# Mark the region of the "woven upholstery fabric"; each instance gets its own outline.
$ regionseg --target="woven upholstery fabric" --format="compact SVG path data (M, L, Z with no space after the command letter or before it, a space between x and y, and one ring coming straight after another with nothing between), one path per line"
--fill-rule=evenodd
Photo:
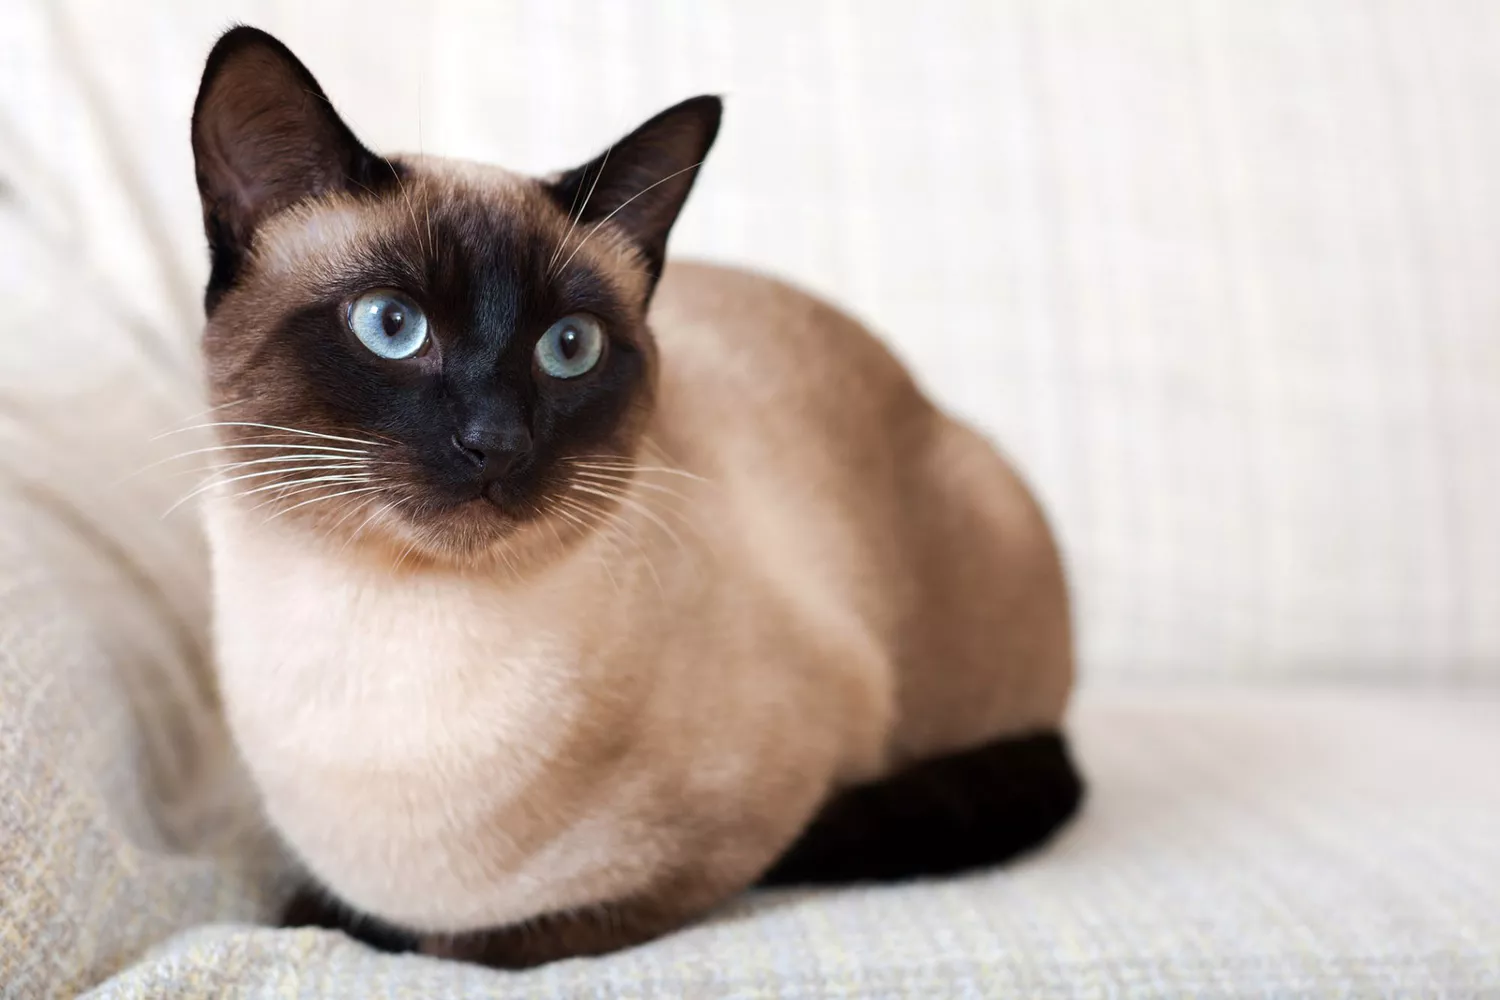
M56 939L69 918L109 929L116 951L88 950L89 976L123 963L130 943L149 952L89 995L102 998L527 997L851 997L1019 996L1046 998L1258 995L1279 997L1500 996L1500 725L1500 699L1414 698L1406 694L1273 694L1222 690L1196 694L1100 694L1086 698L1074 721L1080 755L1092 778L1092 794L1081 821L1041 855L1000 871L945 882L809 894L785 893L749 898L700 925L634 951L513 974L418 958L379 955L328 931L275 931L233 923L197 927L151 947L167 912L176 920L244 921L264 910L241 890L237 869L158 851L89 858L89 868L62 862L55 835L20 843L7 828L5 882L14 887L18 864L38 876L7 896L7 913L55 898L67 903L22 951L7 947L0 964L11 997L66 995L84 976L41 942ZM71 803L77 780L53 767L35 772L34 811L82 810L94 831L121 830L118 817Z
M673 241L673 251L762 266L824 291L872 321L944 404L975 421L1015 456L1052 511L1075 574L1084 657L1094 675L1408 676L1461 680L1500 671L1500 525L1492 510L1500 485L1500 124L1500 6L1488 0L1046 0L951 0L931 4L838 0L679 3L241 0L10 0L0 21L0 175L164 337L191 340L205 266L186 127L202 59L215 34L235 18L273 29L304 57L355 127L373 146L473 157L542 172L581 161L652 112L695 92L727 94L725 129Z

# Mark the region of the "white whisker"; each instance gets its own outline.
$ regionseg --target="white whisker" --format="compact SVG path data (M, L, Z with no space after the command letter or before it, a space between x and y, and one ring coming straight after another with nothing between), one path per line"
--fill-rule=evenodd
M331 538L336 531L354 515L361 511L368 505L368 501L362 501L350 505L350 510L342 517L326 530L325 536Z
M604 171L613 148L613 143L606 150L600 162L599 168L595 175L581 206L579 206L576 217L572 217L570 226L564 238L555 249L547 265L546 274L548 281L554 277L553 265L573 235L579 222L586 211L593 194ZM570 208L570 217L572 212Z
M596 526L590 524L577 515L571 513L561 505L567 502L563 497L548 504L548 513L559 516L575 525L587 536ZM599 552L596 557L598 562L608 578L615 593L618 597L622 592L612 569L609 556ZM619 550L614 540L606 535L597 536L610 545L613 556L619 559ZM559 542L561 545L561 537L559 533Z
M269 443L252 442L236 444L223 444L194 449L179 453L161 461L164 462L194 455L241 449L273 449L295 451L310 451L320 453L357 456L370 454L369 448L359 449L325 445L313 445L286 443Z
M663 485L645 482L627 476L613 475L590 470L578 469L574 474L579 478L602 483L616 483L632 485L638 488L663 494L690 503L691 498L680 492Z
M396 178L398 186L410 215L414 230L419 229L415 209L400 170L392 169ZM431 258L430 240L428 245L419 244L424 257ZM420 233L416 234L420 237Z
M553 535L559 551L563 550L565 546L561 533L552 519L552 515L556 513L554 503L550 501L545 501L541 512L543 521Z
M512 560L508 545L500 544L497 549L508 571L513 579L520 580L520 575L516 565Z
M294 462L307 462L317 459L323 459L319 464L331 468L366 469L378 464L402 464L400 463L373 463L355 458L298 454L294 456L286 456L221 464L211 464L176 470L166 475L177 476L199 473L216 472L222 474L232 473L244 469L267 465L283 465ZM269 472L290 471L289 469L273 469Z
M277 456L273 459L253 460L266 462L279 461L301 461L319 459L358 461L369 452L352 449L328 448L320 446L275 444L245 444L241 445L223 445L189 450L152 462L133 471L114 483L118 486L136 477L166 464L199 455L211 454L243 448L290 450L297 454ZM252 463L253 459L225 464L225 469ZM207 471L201 469L188 471Z
M383 513L390 512L394 513L407 500L403 498L395 501L378 504L374 510L356 527L339 551L341 555L376 518Z
M671 497L683 504L691 504L693 498L664 486L626 477L601 475L589 472L575 472L579 478L617 496L624 501L630 491L616 487L616 483ZM650 505L647 497L636 497L643 505L652 506L661 513L673 516L693 533L700 541L704 540L702 526L685 512L670 504Z
M709 482L705 477L677 468L665 466L646 466L624 461L612 464L581 460L574 458L563 459L574 467L612 472L637 472L671 474L702 482Z
M420 538L419 536L412 539L409 543L403 550L392 565L391 570L392 574L398 571L405 561L408 556L417 548L420 543Z
M211 406L180 418L167 425L168 429L178 426L189 421L197 420L209 414L248 402L248 396L238 399Z
M316 496L310 499L299 502L272 515L267 522L283 515L291 511L316 502L329 500L345 496L371 492L386 489L386 485L366 486L339 492L326 496Z
M188 501L217 486L224 486L240 481L274 475L283 475L295 472L318 471L329 471L344 467L325 464L303 466L295 466L291 468L264 470L224 479L216 474L171 505L161 516L165 518ZM309 480L297 479L293 483L304 482Z
M324 476L293 479L287 482L270 483L245 490L235 494L236 498L242 498L269 491L297 486L308 486L324 483L343 483L356 482L369 483L374 482L373 478L367 475L347 473Z
M349 477L342 480L337 479L297 481L273 484L234 494L231 499L243 499L256 493L275 491L269 496L252 507L250 511L257 511L292 497L337 486L358 483L374 483L369 477Z
M666 534L678 547L682 547L681 539L672 528L644 503L622 491L613 492L573 482L569 488L604 498L615 500L630 507L649 519Z
M364 445L368 447L382 447L386 442L381 442L311 431L279 425L244 421L223 421L195 425L168 431L153 437L153 441L176 434L219 427L241 427L265 429L315 438Z
M693 170L702 165L705 161L701 160L695 163L671 173L643 189L627 199L592 227L588 233L558 269L558 273L566 269L568 265L576 255L598 231L616 215L635 200L648 193L656 187L688 171Z
M648 550L635 533L629 530L630 524L616 513L564 498L559 498L560 502L587 515L592 515L596 524L606 524L610 530L603 531L597 536L609 543L616 558L622 558L617 542L618 537L623 536L635 547L654 582L660 596L664 597L665 591L664 586Z

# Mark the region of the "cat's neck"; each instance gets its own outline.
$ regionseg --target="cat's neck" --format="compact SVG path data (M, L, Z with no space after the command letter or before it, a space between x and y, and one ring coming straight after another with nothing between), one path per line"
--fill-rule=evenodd
M460 579L500 591L565 590L576 598L597 598L617 603L629 595L657 594L683 577L695 558L701 535L684 530L679 512L661 509L661 499L648 491L632 487L608 511L586 521L581 516L561 523L543 518L521 526L513 534L478 552L454 553L428 548L416 534L359 532L329 528L312 521L267 517L229 497L210 496L204 504L211 542L225 554L232 549L233 560L219 560L219 571L236 571L238 561L251 560L277 565L292 575L332 573L365 579L379 579L397 585Z

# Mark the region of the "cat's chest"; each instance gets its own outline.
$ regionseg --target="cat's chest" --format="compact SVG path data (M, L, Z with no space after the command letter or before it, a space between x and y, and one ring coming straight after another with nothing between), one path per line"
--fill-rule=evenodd
M533 853L550 844L549 863L593 886L594 868L619 848L613 805L590 798L578 777L600 761L596 735L618 729L617 708L631 700L618 683L601 702L599 672L614 666L582 627L567 628L572 606L539 591L534 600L473 576L402 575L305 554L293 546L218 530L210 522L215 561L216 648L226 710L238 745L256 781L268 816L314 874L356 906L414 926L481 925L512 920L539 909L579 902L571 897L533 899L534 883L521 878ZM568 831L587 808L599 812L591 833L576 844Z
M322 768L332 773L427 774L482 762L517 770L566 738L582 706L587 655L578 638L540 609L482 578L451 576L396 576L349 561L328 560L267 539L216 538L216 646L221 681L235 734L265 781L281 772L304 781Z

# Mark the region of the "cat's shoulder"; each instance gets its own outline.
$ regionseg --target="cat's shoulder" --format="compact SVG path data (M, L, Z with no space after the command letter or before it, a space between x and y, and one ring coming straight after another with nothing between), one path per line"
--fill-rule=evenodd
M684 311L720 310L727 305L750 308L752 312L818 311L848 320L838 309L812 292L774 275L752 269L709 262L673 258L665 267L652 303L652 317Z
M774 366L778 380L815 383L826 388L830 379L851 393L844 402L873 393L878 397L894 392L903 402L916 402L916 391L906 370L878 336L856 318L815 293L776 276L738 267L675 259L668 262L651 305L650 322L664 353L685 361L688 355Z

